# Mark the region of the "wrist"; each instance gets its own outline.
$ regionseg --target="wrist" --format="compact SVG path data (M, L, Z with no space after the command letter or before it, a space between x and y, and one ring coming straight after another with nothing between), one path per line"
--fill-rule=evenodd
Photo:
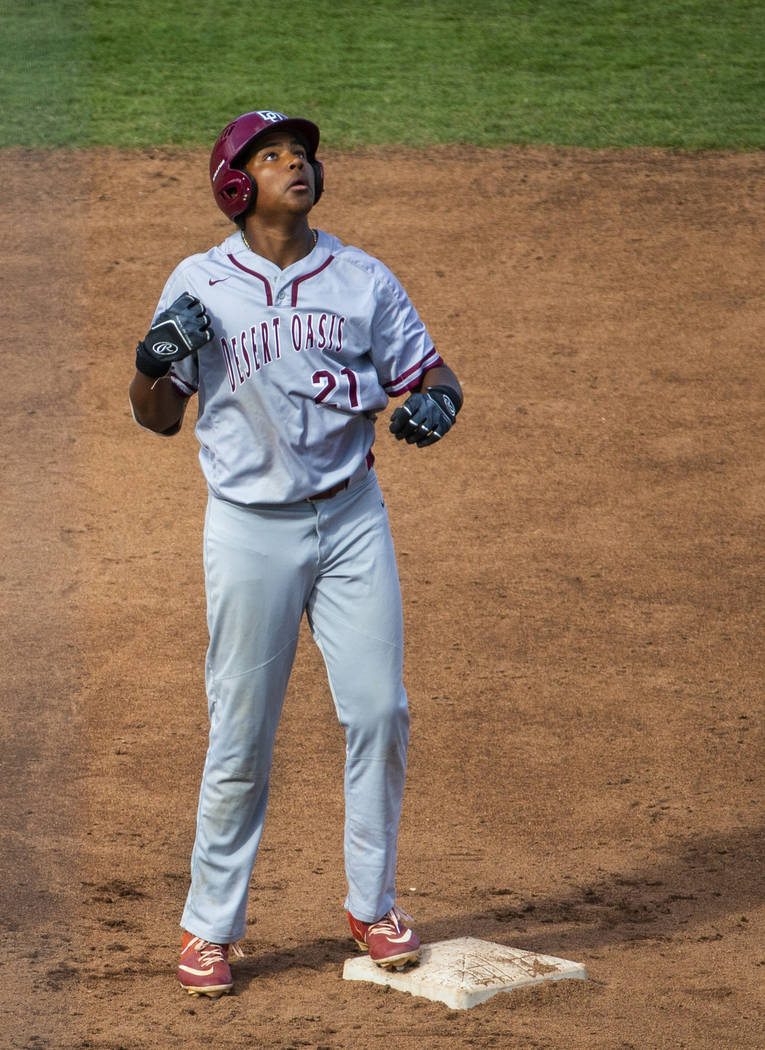
M463 403L463 397L459 390L446 384L439 384L426 387L426 392L434 391L450 399L454 407L455 415L460 411Z
M159 361L148 352L143 342L139 342L136 351L136 370L151 379L157 379L166 376L170 369L170 362L165 362Z

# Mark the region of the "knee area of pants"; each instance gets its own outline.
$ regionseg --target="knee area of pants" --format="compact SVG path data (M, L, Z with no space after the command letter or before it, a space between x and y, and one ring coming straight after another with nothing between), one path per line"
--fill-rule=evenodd
M377 702L373 704L359 705L352 713L346 723L347 733L373 740L384 741L397 741L408 734L409 724L409 713L406 704L401 702L398 696L386 702Z
M252 790L259 790L269 779L269 768L254 756L250 759L245 755L239 755L236 759L220 760L211 764L207 777L209 783L223 790L228 794L244 794Z

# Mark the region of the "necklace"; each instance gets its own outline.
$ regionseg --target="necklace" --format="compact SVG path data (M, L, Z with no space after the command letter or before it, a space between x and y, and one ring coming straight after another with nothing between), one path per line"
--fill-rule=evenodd
M313 250L317 243L318 239L318 231L315 229L311 229L312 241L311 248L308 250ZM246 237L244 230L241 230L241 236L244 243L248 250L253 251Z

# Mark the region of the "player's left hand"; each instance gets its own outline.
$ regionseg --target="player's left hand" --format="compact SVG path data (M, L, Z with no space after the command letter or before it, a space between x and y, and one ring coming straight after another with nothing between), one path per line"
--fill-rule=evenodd
M174 361L178 361L197 351L212 339L211 322L201 301L185 291L165 310L158 314L146 337L137 347L136 369L151 378L157 378L166 374Z
M403 405L399 406L392 414L389 428L399 441L403 439L408 443L423 447L433 444L446 434L453 424L462 402L458 392L446 386L431 386L426 391L412 394Z

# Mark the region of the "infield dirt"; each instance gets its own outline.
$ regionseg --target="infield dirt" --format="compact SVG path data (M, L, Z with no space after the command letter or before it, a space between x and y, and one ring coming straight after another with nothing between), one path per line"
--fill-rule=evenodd
M202 670L206 640L201 544L205 496L190 419L178 438L163 440L136 428L126 400L136 341L145 333L164 280L179 259L222 239L230 228L213 206L203 152L2 152L4 312L3 509L2 860L2 1043L14 1050L174 1050L178 1048L512 1048L754 1050L763 1046L762 606L763 498L763 155L654 153L459 149L325 153L327 189L313 222L379 256L399 275L465 390L465 407L452 434L428 451L398 446L381 416L375 452L398 551L405 607L412 742L399 857L399 896L425 942L469 935L584 962L591 978L503 994L467 1012L341 979L343 960L353 953L342 909L342 743L318 650L302 638L277 742L269 820L252 882L250 923L233 995L212 1003L183 996L174 975L207 724Z

